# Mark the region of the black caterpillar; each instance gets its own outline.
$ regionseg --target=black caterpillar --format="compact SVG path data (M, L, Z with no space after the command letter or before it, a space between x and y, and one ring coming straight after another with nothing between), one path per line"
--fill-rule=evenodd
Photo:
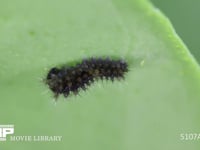
M86 87L90 85L92 83L97 79L104 79L113 81L115 79L124 79L124 76L127 71L128 73L128 65L124 60L120 59L100 58L87 58L89 59L85 59L73 66L64 66L60 68L55 67L51 69L50 70L47 75L46 79L46 83L49 87L54 93L56 99L60 94L63 94L66 98L70 93L74 93L76 95L77 95L80 89L86 90Z

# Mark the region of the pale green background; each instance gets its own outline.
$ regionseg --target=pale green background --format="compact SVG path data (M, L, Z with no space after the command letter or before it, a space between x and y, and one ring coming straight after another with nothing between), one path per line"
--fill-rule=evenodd
M166 18L144 0L63 0L0 0L0 98L0 124L15 124L15 135L63 135L63 141L59 143L10 142L0 143L0 149L5 150L86 150L186 150L198 150L200 146L200 141L180 141L180 133L199 132L200 128L199 116L200 112L200 76L199 67L192 58L183 44L174 32L173 28ZM79 97L72 96L67 99L61 98L55 107L52 98L52 94L41 80L46 75L48 68L71 61L94 55L98 56L105 55L115 55L124 57L131 62L130 69L125 81L117 82L98 82L89 88L88 92L81 92Z

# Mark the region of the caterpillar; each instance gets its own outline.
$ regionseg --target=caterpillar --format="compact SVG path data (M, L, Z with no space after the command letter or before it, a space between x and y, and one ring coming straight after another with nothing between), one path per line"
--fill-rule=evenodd
M124 77L125 73L128 72L128 65L126 61L121 59L112 59L108 57L107 58L103 58L99 57L100 58L90 58L84 59L80 62L75 64L76 65L68 66L70 65L59 67L54 67L50 69L46 77L46 83L50 89L54 94L55 99L56 98L63 93L64 97L68 97L70 93L74 93L76 96L80 90L81 89L85 91L89 85L91 85L94 81L99 79L104 80L102 79L114 81L116 79L120 80L125 78Z

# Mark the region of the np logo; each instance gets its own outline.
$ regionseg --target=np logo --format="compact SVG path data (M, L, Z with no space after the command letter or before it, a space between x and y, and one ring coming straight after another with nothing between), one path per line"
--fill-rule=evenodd
M6 141L6 136L10 134L14 134L14 125L0 125L0 141Z

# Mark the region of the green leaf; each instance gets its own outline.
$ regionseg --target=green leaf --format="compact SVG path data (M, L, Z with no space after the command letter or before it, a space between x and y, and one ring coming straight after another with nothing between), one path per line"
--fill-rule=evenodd
M191 1L185 0L181 0L181 4L180 5L180 0L165 1L159 0L151 0L156 6L164 12L171 21L178 34L189 48L191 52L199 63L200 63L200 54L199 47L200 49L199 34L200 19L197 19L196 15L200 13L200 1L196 0L189 0ZM177 12L178 10L178 14Z
M200 146L199 142L195 140L191 141L180 140L180 133L198 133L200 128L199 116L200 82L200 72L199 67L184 45L174 31L170 23L159 11L155 9L146 0L87 0L83 1L73 0L37 0L33 1L27 0L1 0L0 5L0 86L0 124L15 124L15 134L7 136L7 141L0 145L1 149L27 149L31 150L44 149L103 150L112 149L116 150L151 149L179 149L183 150L196 149ZM47 71L52 67L91 56L116 56L125 58L130 64L130 69L124 81L108 82L97 82L85 92L81 92L79 96L72 96L66 99L59 97L57 104L53 103L53 95L44 84L41 79L45 78ZM61 142L11 142L9 137L21 135L59 135L63 136Z

